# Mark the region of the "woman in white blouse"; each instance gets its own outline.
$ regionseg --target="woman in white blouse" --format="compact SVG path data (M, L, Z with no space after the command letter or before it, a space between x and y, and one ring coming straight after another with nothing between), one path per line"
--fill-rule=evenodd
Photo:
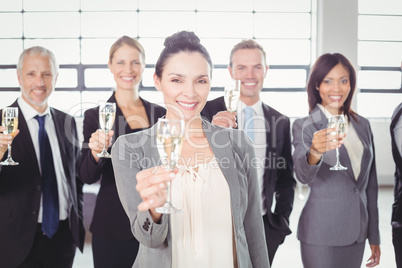
M303 209L300 217L297 236L301 243L301 254L304 267L309 268L336 268L341 267L360 268L363 256L366 238L368 238L372 254L366 265L371 268L379 264L380 258L377 197L378 191L374 149L372 132L368 120L360 116L350 108L356 83L356 75L352 65L342 54L325 54L318 58L312 70L308 83L307 90L310 113L308 117L296 120L293 126L293 142L295 150L293 156L296 175L299 181L309 185L310 189L309 197ZM343 114L346 119L346 134L332 135L336 128L327 128L329 116ZM340 162L348 170L329 170L336 162L336 148L339 149Z
M166 38L163 50L156 64L154 77L155 87L163 93L167 119L185 119L185 136L178 166L173 172L167 171L161 166L156 146L156 127L140 132L119 137L112 149L112 159L119 196L124 208L130 219L133 234L141 243L140 248L134 267L179 267L269 267L268 258L261 215L256 168L251 166L254 155L249 138L242 131L215 126L201 119L200 113L206 103L211 84L212 64L209 54L196 35L191 32L183 31ZM183 212L168 214L156 213L155 208L163 205L166 200L166 183L172 179L173 202L175 206L182 208Z

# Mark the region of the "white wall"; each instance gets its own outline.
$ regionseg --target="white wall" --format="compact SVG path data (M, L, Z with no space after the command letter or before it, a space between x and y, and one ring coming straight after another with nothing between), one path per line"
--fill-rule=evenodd
M388 185L394 185L394 180L395 164L392 155L391 146L390 125L391 119L370 119L372 129L374 138L375 149L376 159L376 163L379 185L383 186Z

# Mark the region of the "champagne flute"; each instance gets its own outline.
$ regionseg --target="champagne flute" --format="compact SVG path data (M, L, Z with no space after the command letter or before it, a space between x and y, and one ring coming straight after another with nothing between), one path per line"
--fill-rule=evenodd
M236 111L240 95L240 89L241 81L239 80L235 80L231 79L226 85L224 89L224 99L225 105L227 110L232 113ZM229 128L231 129L232 127L230 124Z
M180 154L183 141L184 131L185 128L183 120L173 119L164 119L160 118L157 123L157 138L156 138L158 150L163 166L167 169L172 171L175 167L178 161ZM169 214L181 211L181 209L174 206L171 201L171 184L170 180L167 184L167 199L165 204L161 207L156 208L156 212L160 213Z
M226 109L230 112L234 112L236 111L240 95L240 91L241 81L239 80L232 80L225 86L224 91L224 98Z
M328 128L336 128L337 130L337 132L332 132L328 134L332 135L339 135L344 133L345 131L345 123L346 125L345 119L343 114L339 115L332 115L329 119L328 124ZM339 157L339 148L336 148L336 162L335 166L331 167L330 170L347 170L347 167L345 167L340 164Z
M11 135L14 138L16 134L18 127L18 108L16 107L6 107L3 109L2 118L2 126L6 127L6 129L2 132L7 135ZM14 161L11 156L11 146L9 143L8 148L8 155L6 160L0 163L2 165L7 165L12 166L19 165L19 163Z
M114 103L104 102L100 102L99 113L99 121L101 129L105 132L105 143L104 143L102 152L97 154L98 157L103 158L111 158L111 156L107 151L107 149L105 145L107 143L109 130L110 131L112 128L114 123L116 111L116 104Z

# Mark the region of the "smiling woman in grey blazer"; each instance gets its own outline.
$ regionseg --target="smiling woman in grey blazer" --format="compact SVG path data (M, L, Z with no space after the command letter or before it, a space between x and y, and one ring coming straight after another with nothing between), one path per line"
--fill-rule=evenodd
M373 139L369 121L352 111L350 107L356 83L355 71L350 63L342 54L323 54L316 62L310 76L307 89L310 111L310 116L295 121L293 127L293 142L295 150L293 156L297 179L310 187L309 197L302 211L299 222L297 236L301 243L301 252L304 268L336 268L340 267L355 268L360 268L363 256L366 238L368 238L372 254L366 266L371 267L378 265L380 258L377 197L378 190ZM328 117L342 113L346 118L346 133L338 136L330 134L337 129L327 129ZM336 162L336 147L340 150L340 162L348 170L329 170Z
M258 187L256 168L250 165L255 156L248 137L243 131L215 126L201 119L200 113L206 103L211 84L212 64L208 53L194 33L183 31L168 37L165 41L165 47L156 64L154 77L155 87L163 93L165 104L167 108L166 119L183 119L185 123L185 132L178 167L172 172L162 168L156 145L156 126L141 132L120 136L112 148L112 160L118 193L124 209L129 218L133 234L140 242L140 247L134 267L160 268L169 267L257 267L265 268L270 267L267 252L262 219L260 213L260 197ZM172 179L173 203L177 206L183 208L183 212L170 214L160 214L154 209L161 206L166 202L166 183Z

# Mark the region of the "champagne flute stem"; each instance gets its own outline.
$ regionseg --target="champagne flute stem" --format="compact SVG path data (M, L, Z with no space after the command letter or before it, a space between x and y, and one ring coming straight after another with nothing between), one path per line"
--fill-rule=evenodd
M339 148L336 148L336 159L337 163L336 161L336 166L339 166L340 165L339 158Z
M11 146L12 145L8 144L8 154L7 159L11 159Z
M167 184L167 196L166 203L169 203L170 205L171 201L171 181L168 181Z
M106 150L107 135L107 130L104 130L105 136L105 141L103 145L103 152L107 151Z

